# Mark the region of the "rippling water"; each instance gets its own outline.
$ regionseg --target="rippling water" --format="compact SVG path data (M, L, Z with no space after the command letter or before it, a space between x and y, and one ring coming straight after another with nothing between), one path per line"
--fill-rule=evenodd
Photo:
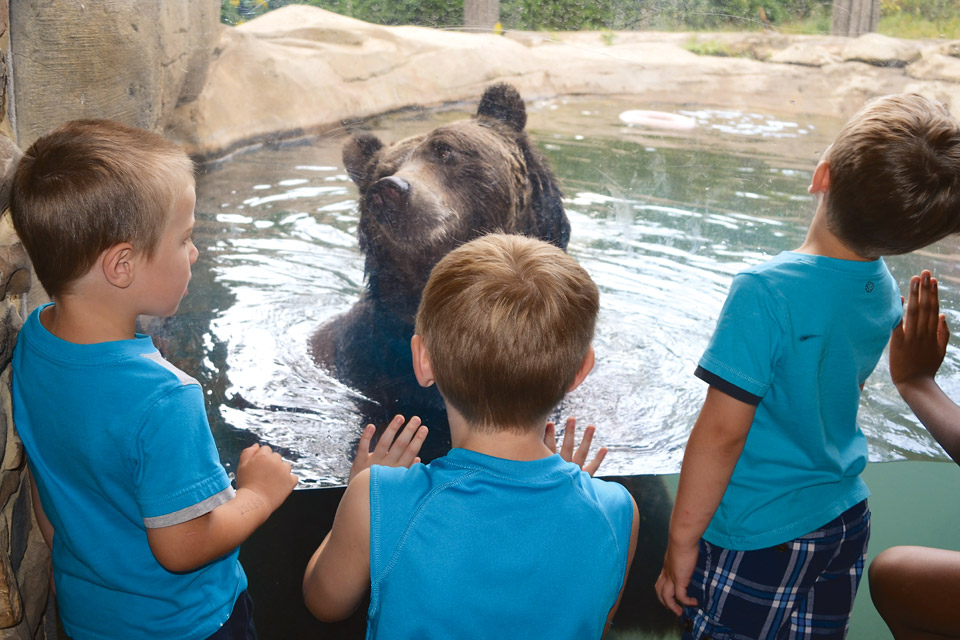
M656 109L658 105L559 99L529 104L529 130L560 178L572 227L569 250L593 276L601 290L601 313L596 341L597 365L585 384L566 400L561 411L598 425L598 440L612 451L601 469L606 475L678 471L684 443L705 394L705 385L692 376L734 272L801 243L816 203L805 191L816 161L842 123L694 106L676 112L698 122L693 129L673 132L626 125L617 116L627 109ZM198 183L197 242L201 254L179 315L153 327L172 361L201 380L208 392L210 417L225 465L232 469L241 447L256 440L281 448L308 485L342 483L363 420L354 405L358 394L327 375L307 357L307 338L318 325L349 308L362 290L362 259L355 239L357 193L340 162L341 135L337 134L246 152L207 168ZM860 416L874 460L943 458L942 452L914 419L889 382L884 358L866 386ZM958 327L957 242L949 239L927 250L887 261L902 288L911 274L927 266L940 278L948 320ZM472 104L459 109L394 114L362 125L388 142L470 115ZM960 399L960 377L955 339L940 379L948 393Z

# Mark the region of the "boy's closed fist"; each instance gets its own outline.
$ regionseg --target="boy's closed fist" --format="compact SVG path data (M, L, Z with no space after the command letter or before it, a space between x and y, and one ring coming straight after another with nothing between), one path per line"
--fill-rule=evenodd
M253 444L242 451L240 456L236 473L236 480L237 488L245 488L255 492L267 501L271 511L280 506L298 484L298 477L291 473L291 464L283 460L281 456L266 445Z

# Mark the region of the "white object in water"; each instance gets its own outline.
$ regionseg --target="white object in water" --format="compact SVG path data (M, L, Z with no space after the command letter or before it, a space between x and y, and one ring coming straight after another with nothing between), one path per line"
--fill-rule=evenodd
M619 116L620 120L629 125L636 125L657 128L685 130L695 128L696 122L693 118L673 113L657 111L643 110L629 110L622 112Z

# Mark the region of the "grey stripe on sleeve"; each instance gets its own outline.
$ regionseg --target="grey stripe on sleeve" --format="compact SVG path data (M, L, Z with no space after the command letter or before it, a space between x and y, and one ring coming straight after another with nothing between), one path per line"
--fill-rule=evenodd
M235 497L235 490L231 485L221 491L198 503L177 511L159 516L144 518L144 525L148 528L161 528L180 524L206 514Z

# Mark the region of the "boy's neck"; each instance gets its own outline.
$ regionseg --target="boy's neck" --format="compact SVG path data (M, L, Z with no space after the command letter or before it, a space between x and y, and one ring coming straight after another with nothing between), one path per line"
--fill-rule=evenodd
M135 338L136 330L136 316L129 317L113 309L107 304L94 304L89 300L82 300L79 296L68 295L55 298L54 304L41 312L40 320L45 329L60 339L77 344L94 344Z
M448 405L447 410L450 427L452 447L464 449L503 459L522 461L540 460L554 454L544 443L545 420L527 430L519 431L514 429L496 430L489 428L478 430L472 427L453 409Z
M870 261L874 258L866 258L856 253L841 241L828 227L825 206L825 201L822 197L819 202L818 208L810 225L804 243L794 252L853 261Z

